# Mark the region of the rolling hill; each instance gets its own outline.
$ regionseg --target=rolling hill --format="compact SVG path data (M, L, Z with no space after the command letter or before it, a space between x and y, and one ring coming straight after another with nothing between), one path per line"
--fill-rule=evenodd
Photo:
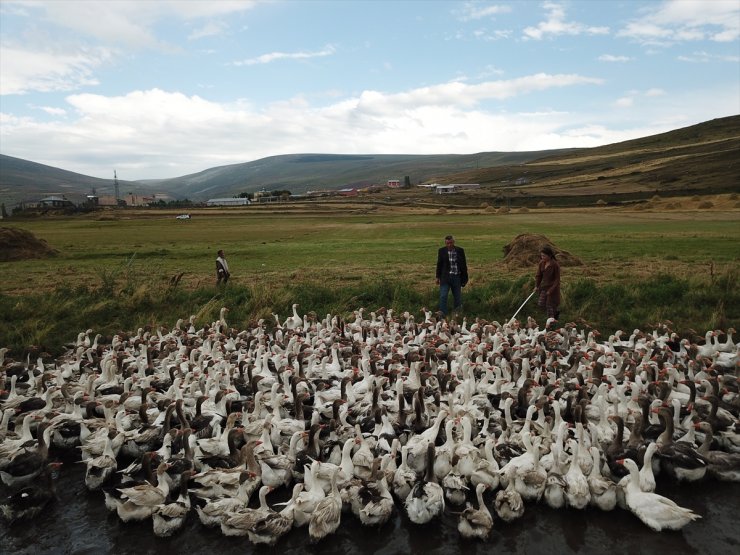
M294 195L310 191L383 184L389 179L403 180L407 175L412 184L429 182L450 183L480 183L484 188L502 190L507 194L551 199L577 196L644 195L648 193L687 194L740 191L740 116L731 116L652 136L593 148L527 152L488 152L466 155L346 155L309 153L274 156L250 162L217 167L193 174L163 180L120 181L121 191L146 195L154 193L159 197L200 201L216 197L227 197L260 190L290 190ZM95 187L99 195L113 195L113 180L103 180L0 154L0 201L10 206L20 201L53 193L64 193L72 201L80 200Z

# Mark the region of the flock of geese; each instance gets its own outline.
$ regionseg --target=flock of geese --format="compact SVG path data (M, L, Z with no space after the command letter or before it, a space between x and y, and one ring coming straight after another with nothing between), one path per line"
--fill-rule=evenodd
M740 441L738 381L740 343L734 343L732 330L707 332L703 340L680 338L663 323L651 332L616 333L603 342L598 333L548 320L543 328L532 319L509 323L444 320L423 308L421 318L384 309L367 314L360 308L350 317L299 315L294 304L292 317L255 321L242 331L228 326L224 307L218 320L197 330L194 317L178 321L172 329L143 330L102 343L102 336L83 331L61 358L13 361L0 348L0 409L0 477L4 485L0 509L7 520L34 519L54 497L54 480L62 460L73 458L86 466L85 482L123 522L150 519L156 536L172 535L193 511L204 525L258 543L273 544L294 527L306 527L313 542L335 532L345 518L358 518L366 526L381 526L400 510L414 523L424 524L446 512L457 516L462 537L487 539L496 519L507 523L522 516L528 504L543 503L553 508L627 509L653 530L678 530L701 516L655 492L657 475L679 481L740 480ZM276 504L274 491L284 489L289 501Z

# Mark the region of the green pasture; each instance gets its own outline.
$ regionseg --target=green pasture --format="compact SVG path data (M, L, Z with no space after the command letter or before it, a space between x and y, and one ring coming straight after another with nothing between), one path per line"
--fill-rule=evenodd
M385 306L419 315L422 306L436 308L435 257L445 234L452 233L467 253L472 281L465 291L465 307L459 317L506 321L532 289L534 268L508 267L503 264L503 247L521 233L542 233L558 246L585 261L583 266L563 268L563 318L600 328L603 334L621 327L628 330L670 320L678 330L736 327L740 315L737 283L740 255L738 212L668 213L589 211L511 213L507 215L449 211L445 214L382 212L359 214L327 211L323 213L261 213L251 211L197 214L190 220L175 220L173 214L133 213L126 219L55 218L12 221L3 224L29 230L60 252L55 258L0 263L0 345L10 346L17 355L33 346L53 352L87 328L107 335L144 326L171 326L178 319L196 315L203 324L214 320L221 305L230 307L229 321L238 328L259 317L274 323L273 313L284 319L295 301L303 314L314 310L320 317L330 312L351 316L353 310L362 306L369 311ZM226 250L233 278L224 290L215 290L214 259L219 248ZM533 300L521 313L539 316ZM177 284L170 280L183 273Z

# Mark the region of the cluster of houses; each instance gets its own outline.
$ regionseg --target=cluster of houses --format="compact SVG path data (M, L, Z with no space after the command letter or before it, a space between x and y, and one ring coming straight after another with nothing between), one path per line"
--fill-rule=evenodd
M82 202L75 202L69 199L63 194L53 194L41 199L27 200L18 203L18 207L22 210L47 209L61 209L74 207L81 204L94 207L105 207L128 206L144 207L156 203L158 200L155 195L147 196L130 193L117 200L113 195L109 196L86 195Z
M154 195L148 196L129 193L119 198L108 196L87 195L83 203L88 206L97 207L114 207L118 206L145 207L156 203L160 200ZM244 197L229 197L209 199L205 202L206 206L244 206L256 203L287 201L289 195L276 196L264 189L255 193L252 199ZM39 200L26 201L19 203L19 208L23 210L42 209L62 209L77 206L63 194L53 194ZM429 183L416 185L430 190L437 194L450 194L467 190L480 188L480 184L474 183L448 184ZM344 196L356 196L361 193L376 191L383 187L378 185L363 188L351 187L328 191L308 191L305 196L309 197L335 195ZM401 187L401 181L396 179L389 179L386 184L387 188L395 189Z

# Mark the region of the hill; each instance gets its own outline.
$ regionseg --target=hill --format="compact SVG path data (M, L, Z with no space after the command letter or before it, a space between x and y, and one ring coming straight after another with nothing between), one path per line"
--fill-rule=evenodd
M459 173L472 168L519 164L543 157L543 152L499 153L495 151L468 155L346 155L310 153L274 156L251 162L212 168L195 174L163 180L148 181L144 183L179 198L187 197L194 201L217 197L229 197L244 192L255 192L263 188L267 190L288 190L295 194L301 194L313 190L326 190L384 184L390 179L399 179L402 183L407 175L413 184L424 182L434 176ZM552 154L569 151L548 151Z
M227 197L260 190L288 190L295 194L316 190L325 190L383 184L389 179L404 180L407 175L411 183L480 183L488 192L509 198L526 198L529 202L540 199L548 203L571 203L574 197L583 197L583 201L640 199L651 194L686 195L740 191L740 116L731 116L652 136L593 148L527 152L485 152L467 155L344 155L309 153L274 156L250 162L211 168L197 173L169 179L120 182L122 193L155 194L159 197L200 201L216 197ZM80 200L95 187L99 195L113 194L113 181L94 178L0 154L0 200L10 206L19 201L52 193L65 193L70 200ZM470 203L478 200L476 193L468 194Z
M517 166L488 167L434 178L441 183L476 182L489 189L496 189L508 197L533 197L557 204L571 197L601 198L606 201L645 197L652 194L675 195L687 195L734 192L740 192L740 115L712 120L696 125L653 136L597 147L542 157Z
M93 187L99 195L114 195L113 179L107 180L88 176L6 155L0 155L0 201L10 207L24 200L30 200L53 194L63 194L71 201L77 203L84 201L86 195L91 193ZM128 181L119 181L121 192L135 191L139 192L143 189L139 183Z

